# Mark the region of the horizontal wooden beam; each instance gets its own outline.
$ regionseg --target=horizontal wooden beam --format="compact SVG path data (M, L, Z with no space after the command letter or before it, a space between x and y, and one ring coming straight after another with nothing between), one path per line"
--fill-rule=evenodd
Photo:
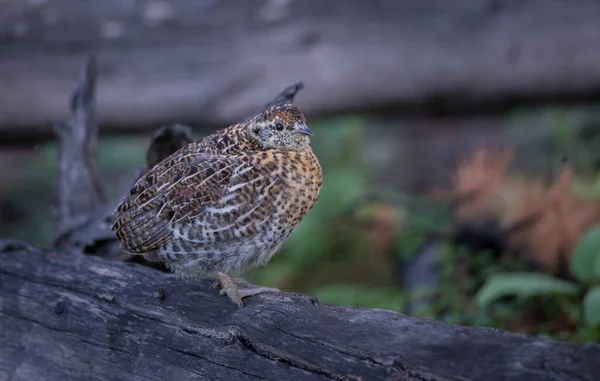
M465 107L473 109L523 99L561 100L572 99L598 99L600 94L600 22L600 2L588 0L524 0L460 0L394 1L330 0L325 2L253 0L234 2L200 0L146 1L105 0L101 2L70 0L37 1L5 0L0 6L0 130L4 136L51 135L48 121L66 118L65 99L77 78L74 74L90 54L97 54L99 64L98 121L103 128L121 131L154 128L163 123L180 122L221 127L242 119L261 107L264 100L292 82L302 81L307 85L296 103L310 116L384 108L443 107Z

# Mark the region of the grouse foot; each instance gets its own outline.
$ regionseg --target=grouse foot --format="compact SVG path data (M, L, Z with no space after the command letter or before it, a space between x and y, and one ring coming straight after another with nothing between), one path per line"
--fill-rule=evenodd
M244 306L242 299L246 297L269 292L274 294L282 291L276 288L254 286L245 280L237 278L233 278L227 274L219 271L218 275L218 279L213 282L210 288L216 288L220 285L221 286L220 295L226 295L241 308ZM243 288L239 287L242 285L251 287ZM240 285L236 284L237 281Z

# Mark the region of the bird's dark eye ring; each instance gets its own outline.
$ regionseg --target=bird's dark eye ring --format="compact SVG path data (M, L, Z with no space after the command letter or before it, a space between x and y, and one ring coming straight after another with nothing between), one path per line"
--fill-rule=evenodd
M284 129L284 127L282 123L277 123L275 127L276 129L276 130L280 131Z

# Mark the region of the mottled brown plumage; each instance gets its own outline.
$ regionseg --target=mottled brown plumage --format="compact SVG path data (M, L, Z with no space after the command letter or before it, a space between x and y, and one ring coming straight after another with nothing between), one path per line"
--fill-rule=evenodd
M149 260L165 262L174 272L193 277L218 276L224 291L241 307L243 297L275 289L259 288L247 291L239 290L229 275L267 263L318 200L322 184L322 174L320 165L310 146L308 135L312 135L301 112L291 102L271 107L247 122L231 126L201 140L187 145L150 169L135 185L115 210L113 230L121 242L124 251L142 255Z

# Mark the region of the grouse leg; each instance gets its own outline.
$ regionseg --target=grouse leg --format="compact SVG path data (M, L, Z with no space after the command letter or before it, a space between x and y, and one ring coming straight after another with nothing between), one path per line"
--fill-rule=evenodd
M244 306L242 299L246 297L268 292L274 293L281 292L280 289L267 287L257 287L242 279L235 279L223 272L218 272L218 278L211 286L211 288L215 288L221 285L220 295L226 295L241 308ZM236 282L252 286L252 288L241 288Z

